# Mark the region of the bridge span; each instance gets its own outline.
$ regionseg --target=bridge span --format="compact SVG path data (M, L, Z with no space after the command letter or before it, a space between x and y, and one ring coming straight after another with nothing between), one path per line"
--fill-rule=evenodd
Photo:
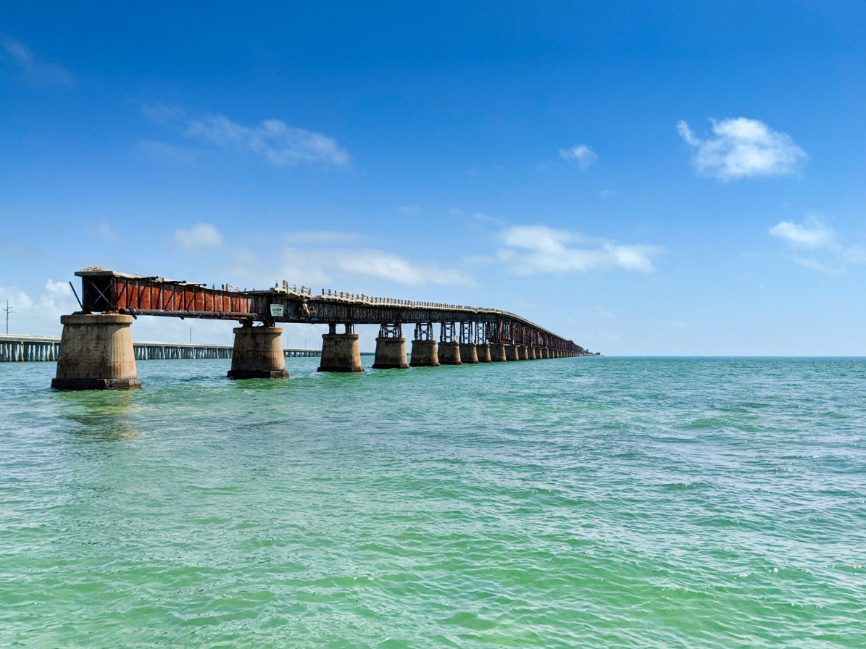
M210 286L91 267L75 273L81 280L80 312L60 318L63 329L54 388L64 390L99 389L130 389L139 388L130 325L140 315L191 318L238 320L242 326L235 328L230 378L287 378L279 323L327 324L330 330L324 335L319 372L362 372L356 325L374 324L380 327L373 368L384 369L559 358L589 355L585 348L515 314L494 309L384 298L322 289L321 294L314 294L310 288L290 286L286 281L268 290L241 290L230 285ZM411 360L407 357L403 325L414 325ZM433 324L439 324L439 339L434 338Z

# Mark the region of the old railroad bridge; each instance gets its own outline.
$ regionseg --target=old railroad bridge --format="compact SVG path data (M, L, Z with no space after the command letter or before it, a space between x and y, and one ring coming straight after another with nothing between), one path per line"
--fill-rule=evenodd
M54 388L62 390L133 389L141 386L137 373L130 325L138 315L235 320L242 324L235 329L230 379L288 378L281 341L282 330L276 323L316 323L329 325L329 333L324 334L319 372L363 372L356 325L380 325L373 368L383 369L558 358L589 355L583 348L517 315L499 310L385 298L329 291L314 295L308 287L292 288L285 282L269 290L242 291L230 286L215 287L155 277L132 275L100 268L89 268L75 273L82 281L81 312L61 317L63 328ZM407 356L402 326L415 324L410 364ZM440 324L439 339L434 338L433 323Z

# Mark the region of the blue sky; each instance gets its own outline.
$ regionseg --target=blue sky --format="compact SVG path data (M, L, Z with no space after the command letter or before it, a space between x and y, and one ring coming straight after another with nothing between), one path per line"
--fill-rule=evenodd
M613 355L866 355L864 281L866 266L866 40L866 5L856 2L480 3L258 3L251 9L223 3L51 3L5 2L0 35L0 298L11 300L13 332L60 334L59 316L76 308L66 283L82 267L94 265L197 282L263 288L285 278L290 284L513 310L591 350ZM185 340L190 322L142 317L132 331L139 340ZM193 340L229 343L230 323L193 322ZM292 346L314 341L320 328L289 324L283 339ZM367 349L377 332L362 330Z

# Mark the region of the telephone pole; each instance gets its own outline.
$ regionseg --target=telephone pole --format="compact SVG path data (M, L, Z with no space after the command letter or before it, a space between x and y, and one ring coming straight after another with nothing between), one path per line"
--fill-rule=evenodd
M13 312L13 308L9 306L9 301L7 298L5 310L6 314L6 334L9 334L9 315L12 310Z

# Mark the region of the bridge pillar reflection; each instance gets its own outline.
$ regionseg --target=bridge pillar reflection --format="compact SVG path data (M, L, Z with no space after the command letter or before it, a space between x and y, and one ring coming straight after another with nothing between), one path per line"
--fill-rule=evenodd
M231 379L239 380L244 379L264 378L269 379L290 377L285 367L285 359L282 343L283 328L265 326L253 327L251 321L245 321L241 327L233 329L234 339L231 368L227 375Z
M336 323L329 323L329 334L323 334L323 343L318 372L355 373L364 371L361 362L359 335L353 332L353 325L345 322L345 334L336 334Z
M416 324L410 363L410 367L440 367L437 349L437 342L433 337L433 324L428 322Z
M60 390L128 390L142 388L138 378L130 326L133 321L132 316L115 314L77 314L60 317L63 327L56 376L52 381L52 388Z
M402 328L400 323L380 325L380 331L376 346L375 359L372 368L377 369L408 369L409 365L406 352L405 339L402 334Z

